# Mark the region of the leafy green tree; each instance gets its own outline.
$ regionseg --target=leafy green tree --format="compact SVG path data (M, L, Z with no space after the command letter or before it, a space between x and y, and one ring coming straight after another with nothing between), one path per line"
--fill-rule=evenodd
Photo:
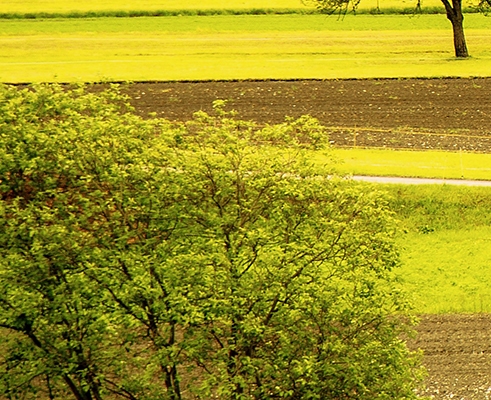
M469 54L466 42L463 23L464 17L462 6L462 0L441 0L444 7L446 15L452 26L455 55L458 58L465 58L469 57ZM309 4L313 4L322 12L330 14L338 12L341 13L346 13L350 8L355 12L362 0L304 0L305 3ZM478 7L482 12L489 8L489 0L480 0ZM417 0L416 8L418 11L421 7L422 0Z
M22 90L2 85L0 96L0 199L0 326L4 328L1 339L4 350L0 386L4 395L13 399L26 392L38 397L40 389L50 398L65 398L69 391L77 399L99 399L112 392L127 395L125 388L112 381L122 375L120 360L127 339L123 329L125 321L115 320L107 294L97 289L86 270L96 254L95 235L106 235L95 226L108 210L101 203L110 176L117 165L128 164L142 147L142 139L149 128L130 114L119 112L123 105L115 92L108 92L97 96L85 93L82 88L70 92L56 86L38 86Z
M200 113L191 128L191 142L186 144L189 153L177 169L190 178L193 189L185 189L193 206L190 210L195 253L199 254L203 269L208 267L209 297L203 323L193 330L193 336L202 340L197 353L187 355L199 366L202 385L196 394L201 398L251 399L378 398L413 398L416 359L407 351L399 336L406 326L403 320L407 307L390 271L397 266L397 256L392 240L394 226L391 214L381 193L365 191L352 183L330 177L329 166L322 168L309 162L312 149L325 145L326 134L315 120L305 117L259 130L223 115L216 118Z
M368 191L354 182L331 176L330 167L311 164L312 151L325 148L327 136L316 120L306 117L265 128L238 119L223 110L223 102L216 102L214 116L200 112L186 125L136 117L122 96L114 89L94 96L81 87L70 91L56 86L36 86L26 89L1 87L0 118L0 337L0 393L8 398L29 397L92 399L115 398L142 399L310 399L321 398L392 399L413 398L420 373L417 356L409 351L399 336L411 327L407 304L392 273L399 260L393 242L394 222L382 193Z

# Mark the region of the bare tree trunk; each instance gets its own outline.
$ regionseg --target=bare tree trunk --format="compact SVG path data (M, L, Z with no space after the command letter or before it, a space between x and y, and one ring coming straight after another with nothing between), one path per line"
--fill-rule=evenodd
M453 29L454 40L455 56L461 58L465 58L469 57L468 51L465 38L463 26L461 18L458 22L452 23Z
M452 25L454 42L455 56L459 58L465 58L469 57L469 55L466 43L464 31L463 24L464 17L462 11L462 0L452 0L452 4L450 4L449 0L442 0L446 10L446 14Z

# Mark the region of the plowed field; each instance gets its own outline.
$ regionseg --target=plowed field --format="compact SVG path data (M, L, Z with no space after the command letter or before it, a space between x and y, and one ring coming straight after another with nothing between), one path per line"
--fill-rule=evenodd
M229 100L229 108L238 111L240 118L272 123L283 122L285 115L296 117L307 113L317 118L330 129L333 146L359 146L424 149L465 150L487 152L491 150L491 79L407 79L400 80L288 81L191 82L136 84L131 86L130 92L137 110L144 115L152 111L165 118L182 120L191 118L193 112L202 109L210 112L212 101L216 99Z
M136 83L126 89L138 113L145 116L150 112L172 120L188 120L196 110L211 111L211 101L218 99L229 100L229 108L238 111L239 117L265 123L281 122L287 114L294 117L307 114L317 117L331 132L331 140L334 146L358 146L398 148L456 150L491 152L491 79L409 79L401 80L279 81ZM424 350L424 363L429 372L425 394L437 399L491 399L491 316L486 314L470 315L423 315L417 330L419 336L408 345Z

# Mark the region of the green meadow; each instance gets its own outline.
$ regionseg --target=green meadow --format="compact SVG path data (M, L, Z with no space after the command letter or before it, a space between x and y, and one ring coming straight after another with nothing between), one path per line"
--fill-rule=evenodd
M343 20L333 15L239 15L120 18L38 19L1 20L0 39L0 80L4 82L131 80L210 80L233 79L328 79L351 78L463 76L487 76L491 68L491 59L489 19L481 14L469 14L466 18L468 45L473 58L462 60L454 60L451 28L444 15L424 15L412 17L401 15L347 15Z
M443 184L407 185L379 184L373 187L387 191L391 199L390 205L401 225L397 240L401 256L401 267L398 274L405 289L411 295L417 313L460 313L491 312L491 187L468 187ZM377 149L335 149L330 152L338 162L337 171L349 174L416 177L450 179L466 179L489 180L491 176L491 154L435 151L400 151ZM324 158L318 155L319 162Z
M391 205L401 223L401 229L397 239L402 263L398 273L406 291L411 294L417 313L491 312L491 254L490 250L491 244L491 188L442 185L381 185L391 196Z
M60 12L83 11L118 10L146 10L169 9L218 9L229 8L234 9L243 8L300 8L305 7L300 0L271 0L267 1L255 0L230 0L226 2L222 0L209 0L203 1L193 0L184 2L180 0L137 0L129 1L109 0L104 2L93 0L88 0L81 2L58 0L8 0L2 3L3 12Z
M489 226L474 228L470 227L466 228L425 233L419 232L413 232L405 234L397 240L401 252L402 266L398 273L406 291L410 292L416 312L421 313L491 313L491 275L489 271L491 256L489 250L491 243L491 230Z
M401 267L396 271L404 288L412 297L416 313L491 312L491 187L469 187L446 184L407 185L359 183L370 188L386 191L399 226L397 241L401 257ZM400 176L448 179L466 179L489 180L491 176L491 154L435 151L407 151L380 149L330 149L328 159L334 159L337 172L350 175ZM325 163L327 159L326 153L317 153L311 157L318 163Z
M390 199L390 205L400 223L397 241L401 256L401 265L398 274L405 289L411 296L417 313L491 312L491 187L468 187L443 184L407 185L381 184L364 184L388 192ZM491 176L491 154L433 151L420 152L371 149L335 149L330 152L338 162L337 171L349 174L421 177L447 179L478 179L489 180ZM324 158L318 154L319 162Z

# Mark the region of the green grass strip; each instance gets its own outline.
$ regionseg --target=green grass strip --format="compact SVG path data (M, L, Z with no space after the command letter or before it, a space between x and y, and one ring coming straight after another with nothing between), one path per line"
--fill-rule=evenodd
M212 10L212 13L232 12L236 13L243 9L247 13L251 12L256 13L262 10L277 10L278 14L286 10L294 10L301 13L316 9L312 3L308 4L301 0L247 0L228 0L225 4L224 0L188 0L184 2L179 0L128 0L122 2L118 0L108 0L104 1L92 0L79 1L67 0L18 0L4 2L0 11L6 15L17 16L27 15L31 16L42 15L71 16L76 17L85 15L90 16L98 16L116 15L103 13L121 13L122 11L130 13L138 15L142 12L148 12L152 13L156 11L161 15L173 15L160 13L176 12L182 15L186 12L194 15ZM403 1L397 0L362 0L358 8L358 13L393 13L406 12L412 14L418 5L416 0ZM424 0L421 8L423 13L444 12L444 8L440 0ZM471 12L475 4L472 0L463 0L463 7Z
M429 151L410 151L374 149L333 149L332 153L341 163L336 167L340 173L356 175L393 176L450 179L460 179L491 180L491 154L463 152Z

